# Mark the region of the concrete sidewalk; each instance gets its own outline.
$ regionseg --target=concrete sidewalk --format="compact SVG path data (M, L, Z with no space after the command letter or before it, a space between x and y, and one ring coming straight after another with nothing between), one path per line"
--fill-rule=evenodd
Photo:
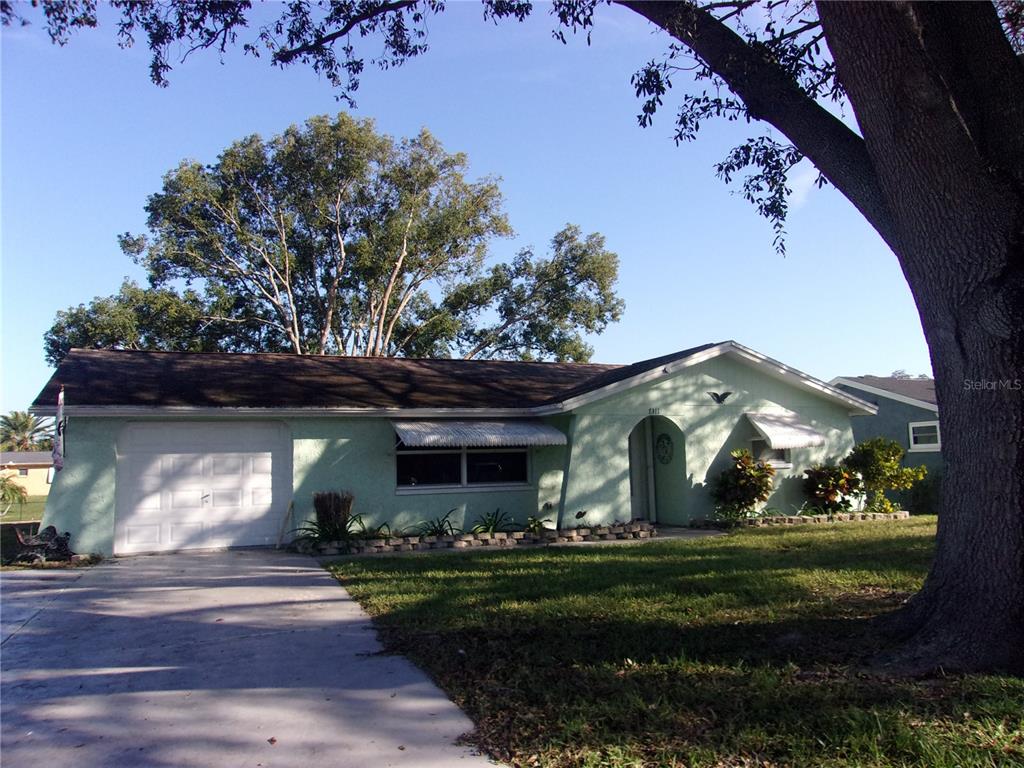
M247 766L273 768L412 766L486 766L492 762L453 742L473 724L419 669L400 656L383 655L369 618L347 593L309 558L264 550L133 557L74 572L21 571L0 573L3 620L2 669L2 752L4 768L52 765L115 767Z

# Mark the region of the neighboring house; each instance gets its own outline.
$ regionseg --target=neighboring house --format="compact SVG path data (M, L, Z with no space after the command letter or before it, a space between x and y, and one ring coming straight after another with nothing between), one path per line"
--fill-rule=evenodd
M454 526L467 526L497 507L521 523L533 515L560 527L576 527L581 510L588 525L640 518L679 525L713 514L707 484L728 464L731 449L750 448L777 463L776 489L768 505L790 511L802 504L800 476L811 463L843 457L854 444L849 415L874 413L871 404L729 340L626 366L477 360L443 360L244 354L71 350L34 403L33 412L52 415L60 386L65 386L66 466L56 477L42 523L70 531L79 550L121 553L271 543L312 515L312 495L319 490L348 489L368 526L386 522L396 531L451 512Z
M886 437L899 443L905 450L904 464L908 466L926 465L930 475L941 474L943 465L941 453L941 432L933 378L903 378L868 376L835 377L829 384L875 405L878 411L872 415L855 416L852 420L854 436L858 443L875 437Z
M51 451L35 451L31 452L0 452L0 472L4 476L11 477L24 488L29 496L45 496L49 493L53 475Z

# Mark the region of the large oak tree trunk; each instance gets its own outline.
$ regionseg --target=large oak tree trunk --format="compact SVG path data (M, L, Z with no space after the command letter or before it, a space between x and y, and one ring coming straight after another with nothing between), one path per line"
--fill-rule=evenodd
M893 622L909 639L898 658L918 669L1001 669L1024 672L1024 161L1024 68L1012 53L989 4L819 3L820 14L841 80L848 93L891 216L890 237L919 309L935 372L946 471L934 564L923 588Z
M860 211L897 255L916 301L932 357L938 395L946 469L935 562L923 588L889 623L907 639L894 659L913 671L939 669L1024 671L1024 125L1024 63L1014 55L990 3L818 2L819 17L864 138L855 134L800 89L790 75L697 4L617 0L687 45L743 99L753 117L769 122L789 138Z

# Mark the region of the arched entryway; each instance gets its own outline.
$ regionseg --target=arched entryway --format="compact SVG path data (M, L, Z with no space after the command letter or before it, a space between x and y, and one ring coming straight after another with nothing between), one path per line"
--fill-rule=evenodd
M685 441L683 432L670 420L661 416L649 416L638 423L630 433L628 442L630 473L630 488L631 518L644 519L665 524L684 524L687 520L685 502L689 485L686 474Z

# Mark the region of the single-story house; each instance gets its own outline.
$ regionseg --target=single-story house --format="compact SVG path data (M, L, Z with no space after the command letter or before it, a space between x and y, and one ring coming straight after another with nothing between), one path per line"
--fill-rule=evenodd
M930 475L941 474L943 467L941 452L941 434L934 380L930 378L883 377L863 375L838 377L829 382L834 386L875 406L877 410L875 414L855 416L852 420L854 438L857 443L877 437L884 437L899 443L905 452L904 466L926 466Z
M52 415L61 386L65 392L65 465L54 481L43 522L71 532L79 552L122 553L271 543L312 515L312 496L317 491L348 489L367 524L407 530L452 510L452 524L465 527L498 508L522 524L531 515L560 528L636 519L678 525L713 514L707 483L729 464L729 452L742 447L774 462L778 472L770 506L791 511L803 502L799 478L811 463L844 456L854 444L850 415L874 413L873 405L735 342L727 340L628 365L241 354L71 350L33 404L34 413Z
M0 454L0 475L9 477L24 488L29 496L46 496L49 492L53 475L51 451L27 451L9 452L5 451Z

